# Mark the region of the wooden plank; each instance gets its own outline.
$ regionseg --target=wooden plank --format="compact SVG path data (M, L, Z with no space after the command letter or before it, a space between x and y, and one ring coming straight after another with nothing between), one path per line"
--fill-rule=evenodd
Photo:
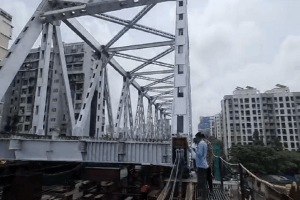
M171 187L169 186L171 185L170 183L168 187L167 185L166 185L158 197L157 200L163 200L168 197L170 190Z
M194 195L195 185L192 183L188 183L186 190L186 193L185 200L193 200L194 199Z

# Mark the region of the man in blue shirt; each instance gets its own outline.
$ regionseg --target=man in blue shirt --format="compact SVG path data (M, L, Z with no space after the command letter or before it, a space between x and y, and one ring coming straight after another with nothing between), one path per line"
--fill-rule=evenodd
M207 143L204 141L205 135L200 132L199 131L196 135L196 138L198 142L196 153L196 162L197 170L198 190L200 196L201 196L203 200L206 200L207 198L207 170L209 166L208 167L207 158Z

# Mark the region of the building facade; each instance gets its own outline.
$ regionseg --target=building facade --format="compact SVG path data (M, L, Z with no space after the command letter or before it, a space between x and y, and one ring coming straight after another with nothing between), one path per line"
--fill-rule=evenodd
M258 139L268 146L272 146L276 141L280 141L283 148L294 151L299 149L300 125L300 92L290 92L288 87L281 85L275 85L278 87L261 94L257 89L250 87L244 88L237 88L233 93L233 95L225 95L221 103L222 107L223 135L224 148L226 155L230 147L235 144L253 144L254 138Z
M211 121L211 135L218 139L218 140L222 140L222 116L219 112L219 114L217 114L212 117L213 119Z
M39 62L40 48L32 49L20 69L6 94L4 103L3 118L1 125L1 130L8 132L17 132L22 134L33 133L32 127L33 111L35 96ZM83 93L88 86L91 74L91 70L93 63L93 51L86 43L73 43L64 45L65 55L69 81L71 89L71 93L74 107L75 119L78 118L81 107ZM46 111L44 120L47 121L45 129L46 134L50 134L58 131L62 134L70 135L71 131L69 125L70 125L66 109L66 102L65 93L62 76L53 67L53 55L51 53L49 78L47 90ZM84 129L84 131L89 131L89 123Z
M12 22L12 16L0 8L0 62L6 56L8 49L9 44L9 40L11 40L12 34L12 28L13 28L11 24ZM3 106L3 100L0 99L0 125L2 120Z
M8 49L10 39L11 41L12 33L12 16L0 8L0 61L6 56Z
M211 116L200 116L200 120L198 126L198 131L204 132L206 133L210 133L211 131Z

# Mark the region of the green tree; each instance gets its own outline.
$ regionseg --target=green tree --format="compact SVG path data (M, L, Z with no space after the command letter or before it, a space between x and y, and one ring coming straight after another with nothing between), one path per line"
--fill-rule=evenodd
M251 171L257 173L265 173L272 174L285 173L292 174L299 173L300 165L300 153L296 152L284 151L278 151L271 147L267 147L259 145L234 145L230 150L230 155L231 159L230 162L235 163L241 163L247 168Z

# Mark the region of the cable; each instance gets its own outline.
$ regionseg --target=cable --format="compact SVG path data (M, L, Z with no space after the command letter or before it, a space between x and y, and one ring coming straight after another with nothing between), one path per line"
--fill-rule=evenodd
M175 188L177 179L179 166L181 161L182 161L182 151L184 150L177 150L175 151L179 151L179 157L177 165L176 173L173 184L172 191L170 195L170 196L169 200L172 200L174 196Z
M166 188L168 188L171 180L172 178L173 173L176 166L176 164L178 160L178 150L175 151L176 155L174 163L174 166L172 168L169 179L167 183ZM165 197L165 193L163 196L163 200Z

